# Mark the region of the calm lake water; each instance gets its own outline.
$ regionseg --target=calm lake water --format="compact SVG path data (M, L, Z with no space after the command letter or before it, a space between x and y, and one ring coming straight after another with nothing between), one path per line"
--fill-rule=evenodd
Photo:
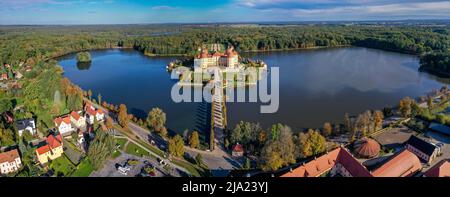
M279 110L273 114L259 114L261 103L227 103L229 126L233 127L240 120L260 122L264 127L268 127L272 124L280 122L290 126L295 130L312 127L321 127L324 122L341 122L345 113L355 114L360 113L368 109L381 109L386 106L393 106L402 98L406 96L415 97L425 94L434 88L439 88L444 84L448 84L450 80L435 77L425 73L418 72L419 62L418 57L410 55L388 52L379 50L353 47L355 48L344 48L244 54L243 56L263 60L270 66L280 67L280 101ZM123 103L128 106L129 112L144 118L152 107L158 107L167 113L167 127L181 134L186 129L200 129L204 127L204 121L208 116L205 112L207 105L203 103L174 103L170 95L172 86L176 83L166 71L165 66L176 57L147 57L136 51L115 49L90 52L93 58L91 65L77 65L74 55L69 55L59 60L65 71L64 75L84 89L91 89L96 96L99 92L104 100L117 104Z

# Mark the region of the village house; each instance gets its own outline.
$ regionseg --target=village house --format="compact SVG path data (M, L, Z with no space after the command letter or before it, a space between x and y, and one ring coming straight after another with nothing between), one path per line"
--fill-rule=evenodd
M35 120L31 118L29 119L25 119L16 121L15 125L18 130L19 137L20 136L22 136L23 132L28 130L31 135L36 135L37 130L36 127Z
M232 156L235 157L242 157L244 153L244 151L243 146L241 144L237 143L232 149Z
M8 77L7 73L2 73L0 76L0 80L8 80Z
M87 108L86 106L86 119L87 123L91 125L94 124L95 120L95 119L97 112L92 106L88 106Z
M74 111L72 111L69 116L70 116L70 120L73 125L77 128L84 128L86 125L86 121L85 117L81 116L78 112Z
M21 159L19 153L17 149L16 149L1 153L0 154L0 174L7 174L15 172L19 170L22 166Z
M428 142L413 135L412 135L406 143L406 149L407 149L413 153L422 160L429 164L430 162L431 164L432 160L436 158L439 153L440 152L438 147Z
M49 160L53 160L58 158L61 157L64 151L63 149L63 145L62 138L61 134L56 135L50 134L45 140L45 145L42 146L36 149L36 152L37 158L40 164L44 164L48 162Z
M64 116L66 117L59 117L54 120L55 124L55 125L60 133L65 136L70 134L73 130L74 132L74 128L72 127L71 120L69 116Z
M7 111L3 113L4 117L4 118L8 124L10 124L14 122L14 115L9 111Z
M105 118L105 113L100 109L99 109L96 111L96 115L95 116L98 122L103 122Z

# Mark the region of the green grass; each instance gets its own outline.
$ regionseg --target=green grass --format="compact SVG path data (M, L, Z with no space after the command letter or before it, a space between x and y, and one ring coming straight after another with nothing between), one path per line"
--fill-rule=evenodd
M111 156L112 158L116 158L120 156L121 154L121 152L117 150L115 150Z
M141 157L145 155L145 156L149 156L150 154L150 153L133 143L131 141L127 146L125 152L129 154L135 155L136 156Z
M124 138L116 138L116 144L120 145L120 149L123 150L124 150L125 145L128 141L128 139Z
M51 161L50 166L51 169L53 169L55 175L59 176L60 175L67 176L71 174L75 168L75 167L64 154L62 156L56 159Z
M185 161L180 160L176 159L175 159L171 162L186 169L192 176L196 177L200 177L203 172L204 171L195 166Z
M88 177L94 170L93 166L90 163L88 159L89 158L85 158L76 168L76 169L72 174L71 176L74 177Z

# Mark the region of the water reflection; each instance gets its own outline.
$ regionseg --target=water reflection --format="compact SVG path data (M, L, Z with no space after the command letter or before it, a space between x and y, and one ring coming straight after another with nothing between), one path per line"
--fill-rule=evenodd
M92 62L77 62L77 66L78 70L89 70L89 69L91 66Z

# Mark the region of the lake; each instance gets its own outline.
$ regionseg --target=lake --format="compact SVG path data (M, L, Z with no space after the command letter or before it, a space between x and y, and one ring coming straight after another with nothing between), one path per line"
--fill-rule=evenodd
M341 48L255 53L246 53L241 56L264 60L271 67L279 67L280 73L280 99L279 110L272 114L259 114L261 103L227 103L228 125L233 127L240 120L259 122L266 128L275 123L283 123L289 125L295 130L306 128L321 127L324 122L342 122L345 113L357 114L369 109L382 109L383 107L396 105L400 99L406 96L417 97L450 82L448 79L440 78L424 73L418 72L419 60L416 56L371 49L355 47ZM167 113L167 128L182 134L184 130L203 129L207 115L206 110L208 106L204 103L174 103L171 98L171 87L178 81L170 79L170 75L166 70L166 65L177 57L148 57L134 50L114 49L110 50L91 51L92 63L88 65L77 65L75 55L67 55L59 60L60 65L64 68L64 75L74 83L86 90L91 89L94 96L100 93L105 101L116 104L125 103L130 112L139 117L145 118L150 109L157 106Z

